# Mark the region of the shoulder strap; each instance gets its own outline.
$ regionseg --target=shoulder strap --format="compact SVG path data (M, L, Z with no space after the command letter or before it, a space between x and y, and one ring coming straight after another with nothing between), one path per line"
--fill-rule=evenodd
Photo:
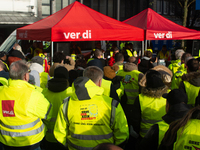
M112 129L115 119L115 117L116 109L119 103L120 102L114 99L112 99L111 108L111 113L110 126Z
M63 113L66 120L68 123L67 111L68 113L68 105L70 97L71 96L67 97L63 100Z

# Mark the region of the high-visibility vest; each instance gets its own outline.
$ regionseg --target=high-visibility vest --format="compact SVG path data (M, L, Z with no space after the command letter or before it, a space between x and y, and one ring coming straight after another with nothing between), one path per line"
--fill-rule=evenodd
M9 72L9 67L8 67L7 63L6 63L2 61L6 67Z
M160 59L168 59L169 57L169 52L168 50L165 54L165 56L161 50L158 54L160 57Z
M46 89L48 81L50 78L48 74L49 73L44 72L40 72L42 73L39 73L40 77L40 87L44 89L45 87Z
M141 72L137 70L129 71L131 72L126 72L123 70L122 70L118 72L117 76L122 76L122 78L123 76L122 83L124 87L125 92L127 96L127 104L134 104L134 102L136 98L139 94L139 88L138 81L138 77Z
M190 119L187 124L183 127L180 128L177 132L177 139L173 146L173 150L186 150L184 149L192 150L196 150L200 149L200 132L199 128L200 120L198 119Z
M191 105L193 108L195 106L196 98L198 95L200 88L200 87L195 86L186 81L183 81L183 82L185 86L186 93L188 97L188 103L187 104Z
M127 54L130 58L131 57L133 56L132 52L128 49L126 49Z
M178 89L180 84L182 80L182 78L181 78L183 74L187 74L187 69L185 68L185 64L180 64L182 65L178 68L177 73L176 71L172 78L171 89L173 90L174 89Z
M162 121L162 115L163 117L166 113L166 99L162 97L158 98L148 97L142 94L139 94L139 99L141 110L141 116L140 133L141 137L144 137L145 135L152 125L157 123L161 121Z
M117 89L116 90L117 93L120 100L121 100L121 98L124 94L124 87L121 81L120 82L120 87Z
M68 144L68 148L72 150L79 149L86 149L91 150L97 145L101 143L113 143L116 145L118 145L125 141L128 135L128 127L125 115L121 106L118 101L112 99L112 98L102 95L103 91L102 87L98 87L90 80L86 80L80 83L82 85L85 81L85 90L80 90L80 93L78 95L76 94L79 90L76 87L76 90L70 98L66 98L64 104L61 105L58 115L56 123L54 129L54 134L57 140L64 145ZM89 97L85 101L77 98L84 98L79 96L83 94L85 97ZM71 86L74 88L74 85ZM117 131L122 130L119 132Z
M29 146L40 142L43 138L46 132L46 128L41 119L46 119L49 111L51 107L50 103L46 100L42 94L34 89L35 87L25 81L19 80L13 80L9 79L9 86L4 86L0 90L1 95L0 100L0 107L1 109L0 114L1 118L0 127L0 141L4 144L8 146L20 147L25 146ZM40 110L38 108L40 104ZM40 102L39 104L38 99Z
M57 117L58 111L60 107L63 102L63 101L66 97L70 96L70 92L69 94L67 88L66 90L59 92L53 92L49 90L46 88L45 88L42 93L43 93L43 94L48 101L52 104L53 108L52 113L52 117L50 121L45 121L45 122L47 125L47 131L45 137L46 140L50 142L57 142L57 141L54 136L53 133L53 131Z
M6 78L2 77L0 77L0 83L3 85L8 85L8 80Z
M161 121L157 123L158 125L159 130L158 143L158 148L160 146L162 139L163 139L165 134L169 127L169 123L168 125L165 121Z
M92 60L94 60L94 58L89 58L91 59L88 59L87 63Z
M177 72L181 65L181 60L174 60L176 61L172 61L170 65L167 67L172 71L173 75Z
M109 96L110 98L110 91L112 82L108 80L102 79L101 87L105 90L104 91L103 95Z

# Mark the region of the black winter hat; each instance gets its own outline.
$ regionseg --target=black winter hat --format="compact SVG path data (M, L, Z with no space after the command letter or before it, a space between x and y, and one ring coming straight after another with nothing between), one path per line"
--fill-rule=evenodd
M0 57L2 57L6 55L7 55L7 53L3 51L0 52Z
M173 90L168 93L162 94L164 95L162 97L166 98L169 104L172 105L173 105L184 102L186 105L188 101L188 99L187 94L181 90L179 89L175 89Z
M149 70L148 72L147 70L146 79L146 88L150 88L154 89L161 88L165 87L165 85L162 80L161 74L157 71L153 70Z
M67 79L69 78L69 73L67 69L63 66L59 66L55 68L54 73L54 78L58 78Z
M36 56L32 58L31 61L33 63L37 63L43 66L43 58L39 56Z
M99 67L103 72L103 65L101 61L102 60L96 59L89 61L87 65L88 66L94 66Z

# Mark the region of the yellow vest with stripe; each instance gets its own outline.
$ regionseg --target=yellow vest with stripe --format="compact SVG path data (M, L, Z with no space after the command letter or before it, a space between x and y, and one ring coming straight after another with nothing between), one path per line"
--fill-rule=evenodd
M6 63L2 61L5 65L8 71L9 71L9 67L8 67L7 63Z
M49 90L47 89L49 88L45 88L42 93L43 93L43 94L48 101L52 104L53 108L52 113L52 117L50 121L45 121L45 122L47 125L47 131L45 137L46 140L50 142L57 142L57 141L54 136L53 133L53 131L57 117L58 111L60 107L63 102L63 101L66 97L70 96L70 89L71 91L70 87L71 88L70 86L68 91L68 87L66 90L59 92L53 92Z
M190 119L184 128L184 130L183 131L183 127L178 130L177 135L177 139L175 143L174 142L173 150L186 150L184 149L192 150L196 150L200 149L200 132L199 128L200 120L198 119L191 119L191 121Z
M25 81L19 80L13 80L9 79L9 86L3 86L0 90L1 95L0 100L0 110L1 108L0 114L1 118L0 127L0 141L4 144L10 146L19 147L32 145L37 143L41 141L45 135L46 128L41 119L46 119L49 111L51 107L50 103L46 100L42 94L35 90L34 91L34 86Z
M127 138L128 134L128 127L125 115L121 106L118 101L114 100L111 98L103 95L103 88L96 86L91 80L87 80L85 84L85 89L86 90L82 89L79 94L88 97L86 100L79 100L77 95L75 95L79 90L75 92L73 89L74 95L65 99L65 103L61 105L58 115L54 130L54 134L57 140L64 145L67 143L69 150L81 149L85 149L92 150L96 146L101 143L113 143L117 145L121 144ZM73 88L75 83L74 81L72 88ZM80 85L84 82L79 82Z
M89 58L87 62L87 63L92 60L94 60L94 58Z
M148 97L142 94L139 94L139 99L141 110L141 116L140 133L141 137L144 137L145 135L152 125L157 123L161 121L162 121L162 115L163 117L166 113L165 106L166 108L166 99L161 97L159 98Z
M40 87L43 89L47 87L48 80L50 79L48 73L44 72L40 72L42 73L39 73L40 77Z
M121 100L121 98L124 94L124 87L121 81L120 82L120 88L116 89L116 91L120 100Z
M177 72L181 65L181 60L178 59L178 60L171 61L171 64L167 67L172 71L173 75Z
M161 121L157 123L158 125L159 130L158 143L158 148L160 146L162 139L163 139L165 134L169 127L169 123L168 125L165 121Z
M188 96L188 103L187 104L191 105L193 108L195 106L196 98L198 95L200 88L200 87L197 87L193 85L186 81L182 82L184 83L187 96Z
M136 98L139 94L139 90L138 79L139 75L141 72L137 70L129 71L131 72L126 72L122 70L123 71L119 71L117 75L117 76L121 76L123 77L122 81L126 95L127 95L127 104L134 104L134 102Z

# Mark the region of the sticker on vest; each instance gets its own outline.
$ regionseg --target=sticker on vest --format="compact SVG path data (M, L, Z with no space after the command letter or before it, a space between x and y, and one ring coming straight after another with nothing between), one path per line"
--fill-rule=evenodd
M12 100L2 100L2 112L4 117L15 117L14 108L14 102L16 101Z
M98 115L98 108L96 104L88 104L86 105L81 105L80 109L81 113L81 120L95 120Z
M130 77L132 76L130 75L126 75L124 79L123 78L123 83L127 84L130 83L135 79Z

